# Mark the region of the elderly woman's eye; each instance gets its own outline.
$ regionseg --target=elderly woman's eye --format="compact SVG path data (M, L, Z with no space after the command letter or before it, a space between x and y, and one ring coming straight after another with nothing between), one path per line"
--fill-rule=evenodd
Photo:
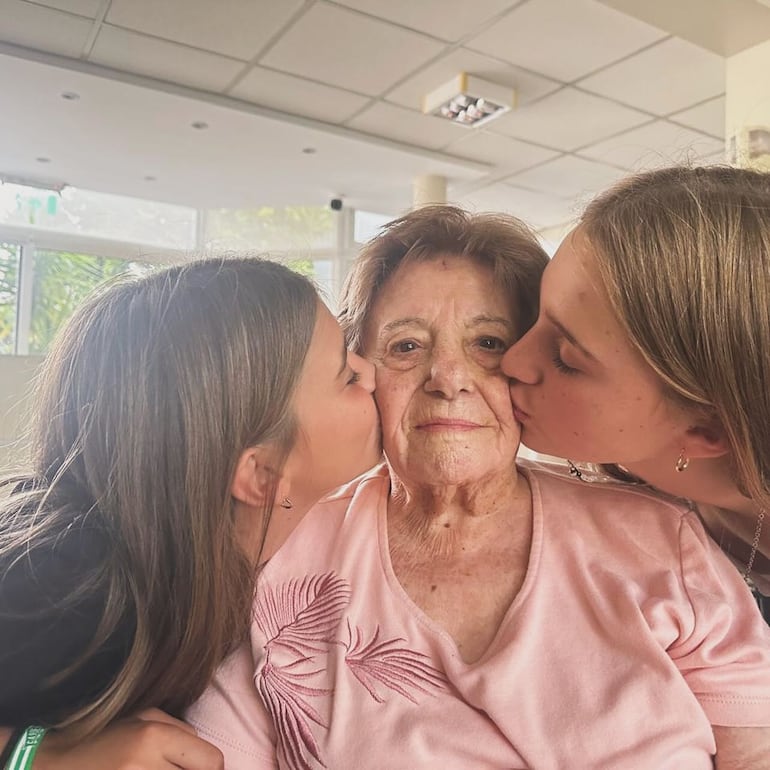
M409 353L414 351L418 348L417 343L413 340L401 340L392 344L390 350L395 353Z
M505 352L508 346L505 341L497 337L491 336L486 336L479 339L478 344L482 349L493 352Z

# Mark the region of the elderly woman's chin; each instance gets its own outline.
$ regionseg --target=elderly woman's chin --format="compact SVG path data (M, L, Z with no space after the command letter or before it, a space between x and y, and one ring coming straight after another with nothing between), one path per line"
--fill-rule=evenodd
M514 442L506 442L504 447L479 436L474 438L453 436L439 438L432 436L424 439L410 439L409 446L406 452L384 451L390 467L402 481L425 486L463 486L483 481L491 476L510 471L515 465L515 457L518 444Z

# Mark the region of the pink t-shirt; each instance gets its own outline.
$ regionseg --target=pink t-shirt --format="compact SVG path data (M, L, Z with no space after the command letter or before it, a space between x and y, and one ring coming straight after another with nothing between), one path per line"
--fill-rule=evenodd
M521 769L710 770L715 748L710 723L728 726L770 726L770 633L738 573L710 540L694 514L640 490L613 484L588 485L536 467L524 467L533 495L533 539L525 581L487 652L476 664L464 664L451 637L412 602L395 577L389 557L386 516L389 479L382 467L316 506L261 573L250 642L223 665L214 684L188 714L189 722L225 752L227 770L330 768L336 770L440 768L444 770Z

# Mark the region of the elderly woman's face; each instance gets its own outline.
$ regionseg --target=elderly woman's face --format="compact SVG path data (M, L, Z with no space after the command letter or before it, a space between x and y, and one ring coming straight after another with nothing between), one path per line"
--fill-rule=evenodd
M517 336L512 317L503 293L495 283L490 269L462 257L449 255L403 265L391 276L375 302L364 333L365 354L376 367L376 398L382 422L383 445L388 461L402 480L422 484L464 484L483 479L487 475L512 466L519 441L519 427L513 416L507 380L500 370L501 357Z

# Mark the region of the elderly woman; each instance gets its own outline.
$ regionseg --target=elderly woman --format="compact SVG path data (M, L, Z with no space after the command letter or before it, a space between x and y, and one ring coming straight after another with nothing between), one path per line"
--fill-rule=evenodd
M530 234L516 221L442 207L419 210L393 223L365 249L349 280L340 317L353 346L374 362L386 464L326 499L310 512L262 572L255 604L250 646L226 662L214 686L188 715L194 727L223 750L228 770L269 767L299 769L422 768L620 768L650 770L711 768L715 747L711 724L735 727L766 725L770 706L770 639L745 584L703 531L694 514L639 490L611 484L596 487L515 463L520 431L499 364L505 349L532 324L537 286L546 258Z

